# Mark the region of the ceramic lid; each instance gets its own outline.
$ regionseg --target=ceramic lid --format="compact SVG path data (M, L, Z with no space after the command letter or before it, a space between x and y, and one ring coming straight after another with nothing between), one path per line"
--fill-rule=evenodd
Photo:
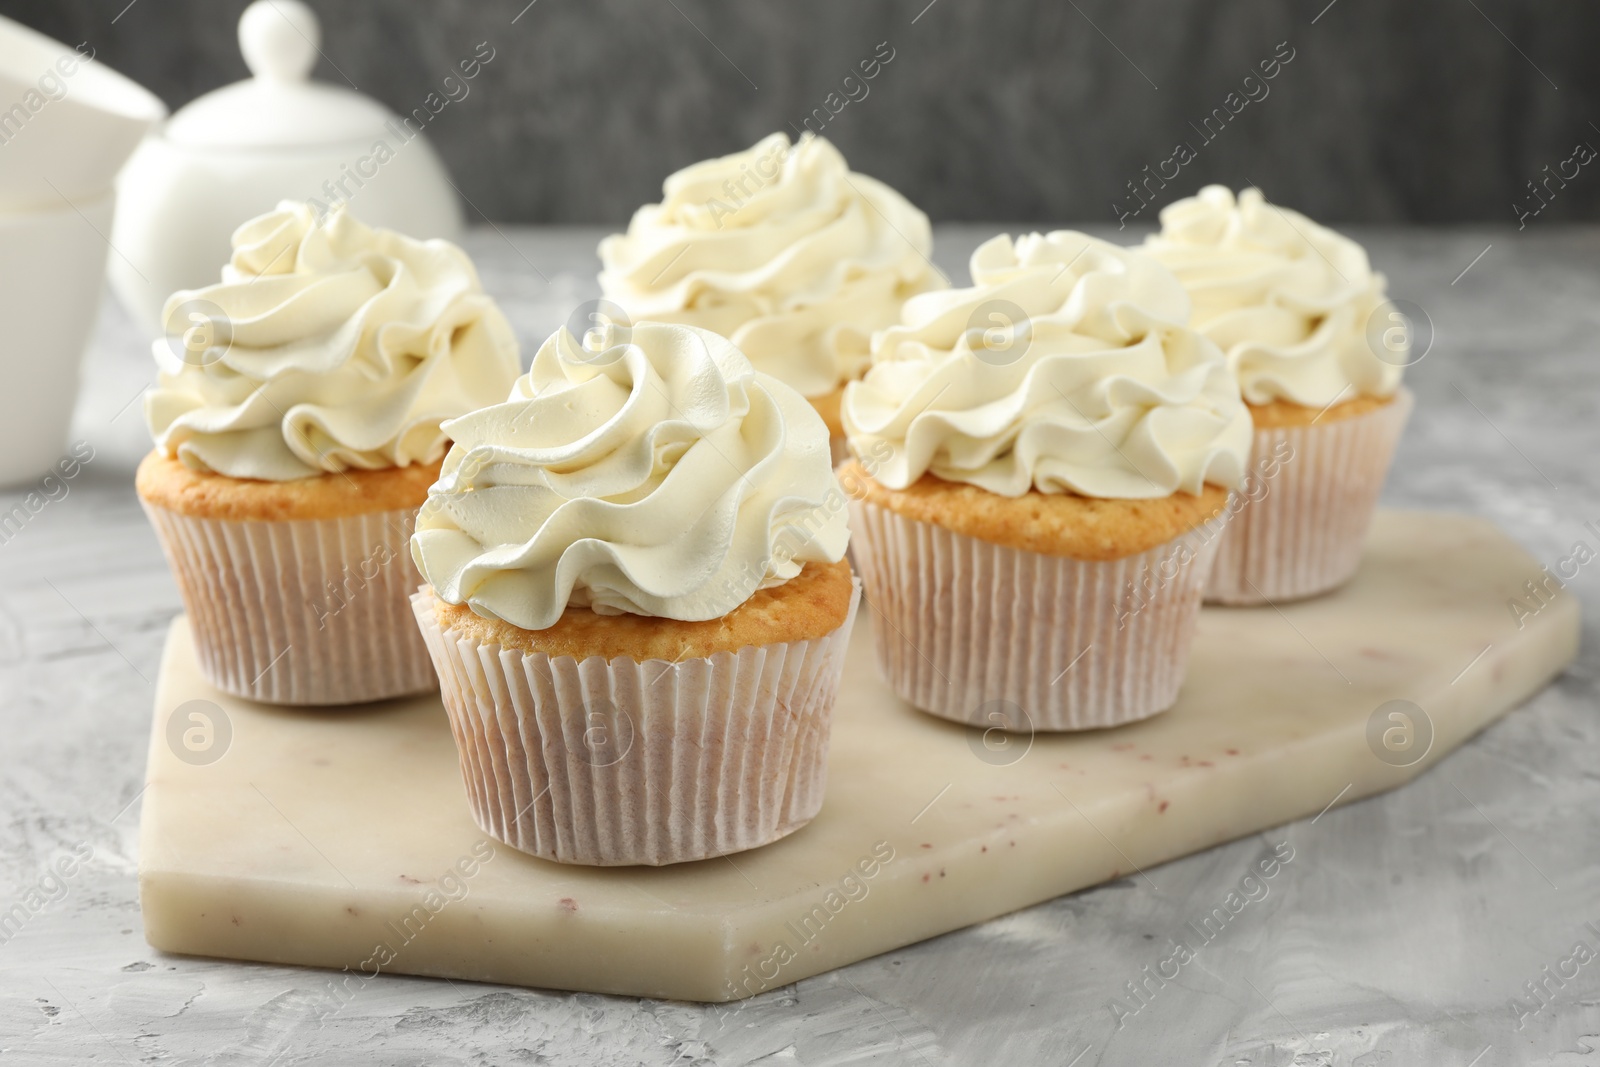
M347 88L308 80L320 52L321 29L313 10L301 0L254 0L239 19L238 34L241 50L253 77L205 94L178 111L166 124L165 137L176 143L195 148L304 148L364 140L374 136L393 115L377 101Z

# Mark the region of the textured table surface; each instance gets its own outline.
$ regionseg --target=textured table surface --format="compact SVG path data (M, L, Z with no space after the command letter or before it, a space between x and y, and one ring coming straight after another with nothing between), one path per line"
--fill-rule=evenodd
M131 488L133 467L147 446L136 398L154 374L146 346L120 310L107 303L90 353L74 437L94 447L94 460L0 549L0 913L23 901L26 920L0 944L0 1063L718 1064L1215 1064L1219 1065L1600 1064L1600 737L1594 643L1562 680L1406 788L1163 866L1150 881L1126 879L727 1006L711 1007L393 977L370 982L335 1014L325 1014L328 972L166 956L144 944L137 910L136 835L153 680L163 637L180 600ZM1397 295L1426 309L1435 330L1432 350L1407 376L1419 402L1385 495L1390 504L1464 511L1492 518L1552 567L1580 542L1600 550L1600 359L1600 229L1358 231ZM594 290L594 231L481 229L467 243L523 339L525 354ZM1113 1000L1132 1006L1125 986L1169 954L1190 918L1224 901L1268 843L1291 840L1297 860L1180 974L1119 1023ZM938 263L961 285L968 251L993 227L940 229ZM1585 565L1567 587L1592 618L1600 613L1600 565ZM65 879L50 873L67 856L76 864ZM22 496L0 491L0 512Z

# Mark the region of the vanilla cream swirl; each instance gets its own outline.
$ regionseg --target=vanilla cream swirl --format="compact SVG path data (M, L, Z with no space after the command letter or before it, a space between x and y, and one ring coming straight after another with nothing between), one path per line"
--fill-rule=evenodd
M728 336L758 369L778 377L810 398L827 394L865 368L871 332L894 323L907 296L946 285L928 261L932 235L927 217L887 185L849 170L841 154L827 141L807 134L793 147L781 132L740 153L695 164L665 179L663 202L639 208L625 233L607 237L600 245L603 293L633 317L694 325Z
M889 456L868 471L882 485L904 489L927 473L1015 498L1032 490L1104 498L1160 498L1180 490L1197 494L1207 482L1231 488L1241 480L1251 442L1251 420L1219 350L1188 327L1189 301L1174 276L1148 257L1072 231L993 238L978 248L971 260L973 288L926 294L906 303L902 323L874 337L871 370L845 392L842 415L851 446L861 456Z
M194 468L238 478L282 481L350 469L378 469L437 461L447 446L441 422L503 398L521 370L516 338L461 249L442 240L419 241L364 225L340 209L319 222L307 205L288 202L238 228L220 284L173 294L163 316L187 344L170 337L152 346L160 371L158 385L146 399L147 422L158 449Z
M590 332L584 348L564 329L547 340L506 401L447 423L454 444L418 521L411 551L419 568L440 598L531 631L550 627L568 606L693 621L722 618L760 589L789 580L808 562L841 560L847 541L846 515L829 460L828 432L821 419L799 393L755 368L729 341L710 332L681 325L644 323Z
M1268 203L1258 189L1244 189L1236 199L1229 189L1213 184L1191 198L1177 201L1161 211L1161 232L1148 240L1144 248L1174 271L1194 302L1192 325L1222 348L1248 402L1261 405L1281 400L1318 408L1364 395L1389 396L1397 389L1409 352L1410 332L1386 297L1384 275L1373 271L1361 246L1297 213Z

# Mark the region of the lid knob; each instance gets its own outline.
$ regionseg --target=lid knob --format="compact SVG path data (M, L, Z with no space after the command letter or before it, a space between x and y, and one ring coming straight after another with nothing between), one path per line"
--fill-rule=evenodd
M301 0L255 0L243 12L238 27L240 47L249 70L257 78L273 81L306 81L319 53L321 36L319 22L312 9Z

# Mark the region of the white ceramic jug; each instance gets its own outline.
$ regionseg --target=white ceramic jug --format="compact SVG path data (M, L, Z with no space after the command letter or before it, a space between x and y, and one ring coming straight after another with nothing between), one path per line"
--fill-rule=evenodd
M67 46L0 17L0 325L0 487L36 482L65 458L70 422L78 390L82 352L97 317L113 222L115 175L148 129L167 113L159 98L92 59L92 45ZM0 517L0 527L14 519L15 511Z
M239 41L253 78L211 92L186 105L144 140L119 177L121 204L112 241L128 261L114 260L109 271L113 288L129 311L153 335L161 333L160 312L171 292L213 283L230 254L230 235L242 223L269 210L283 199L313 200L330 208L343 201L365 223L400 230L416 238L457 237L462 222L458 198L440 161L421 132L368 97L346 88L307 80L320 51L320 27L312 10L299 0L255 0L239 20Z
M82 198L96 198L110 191L117 173L148 129L167 114L161 100L140 86L92 59L95 50L87 40L74 49L0 16L0 213L40 209L52 212Z

